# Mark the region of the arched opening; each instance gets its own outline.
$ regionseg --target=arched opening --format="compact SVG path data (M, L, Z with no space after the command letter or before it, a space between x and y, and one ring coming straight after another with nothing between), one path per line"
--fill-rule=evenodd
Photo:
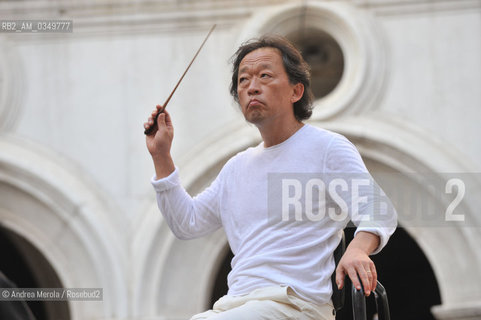
M2 260L3 268L11 270L7 276L20 287L56 288L103 288L102 301L85 303L77 301L42 303L45 315L39 319L72 320L127 316L127 260L124 240L116 230L121 230L120 220L110 214L114 208L98 187L68 162L56 158L56 155L38 145L14 137L5 137L0 140L0 224L0 232L9 242L2 241L2 254L8 248L22 258L12 261ZM22 280L29 273L32 280L31 284L24 284Z
M285 36L294 43L301 52L304 58L311 68L311 82L312 92L317 100L326 96L335 89L340 82L344 72L344 56L341 48L338 42L328 33L318 29L310 28L301 30L291 33Z
M38 249L22 236L0 225L0 251L6 259L0 259L0 270L13 282L20 288L61 288L63 286L56 272L47 260ZM27 305L31 310L37 320L67 320L71 319L68 303L65 301L27 301Z

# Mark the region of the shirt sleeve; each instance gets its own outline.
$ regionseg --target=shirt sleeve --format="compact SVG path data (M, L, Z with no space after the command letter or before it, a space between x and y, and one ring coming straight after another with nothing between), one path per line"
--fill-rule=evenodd
M216 230L222 226L219 210L219 199L222 186L222 178L220 173L208 188L194 198L191 197L181 185L177 167L169 176L155 181L155 175L152 177L151 182L156 193L158 207L175 236L184 240L200 237L208 234Z
M328 173L330 180L335 179L340 179L344 181L347 188L341 197L347 205L348 215L351 220L357 227L355 234L362 231L369 232L378 235L380 240L380 244L372 254L379 253L387 243L389 238L393 233L397 225L397 214L390 200L369 173L357 149L351 142L341 135L335 135L328 146L328 151L325 164L324 172Z

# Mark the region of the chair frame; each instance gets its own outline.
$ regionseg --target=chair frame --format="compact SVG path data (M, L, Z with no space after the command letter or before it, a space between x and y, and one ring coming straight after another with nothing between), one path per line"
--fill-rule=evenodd
M366 307L366 298L361 282L361 289L357 290L353 284L351 284L352 306L353 318L355 320L367 320ZM373 292L375 297L376 306L379 320L390 320L390 314L387 293L384 287L378 280L377 285ZM335 311L339 311L343 308L345 301L345 292L344 288L339 290L336 283L336 272L334 271L331 277L332 289L333 289L332 300ZM346 249L346 241L344 232L342 232L342 237L340 242L334 253L335 264L336 268Z

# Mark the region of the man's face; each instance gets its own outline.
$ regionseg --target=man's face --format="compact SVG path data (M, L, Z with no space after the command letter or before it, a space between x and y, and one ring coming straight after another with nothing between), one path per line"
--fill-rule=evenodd
M302 84L292 85L289 81L288 76L284 68L281 55L278 49L268 47L255 50L246 55L242 60L239 66L238 84L237 91L241 109L247 121L260 126L270 120L275 120L281 117L293 117L293 103L299 100L302 96L303 88ZM302 91L300 97L299 94L298 86L302 86Z

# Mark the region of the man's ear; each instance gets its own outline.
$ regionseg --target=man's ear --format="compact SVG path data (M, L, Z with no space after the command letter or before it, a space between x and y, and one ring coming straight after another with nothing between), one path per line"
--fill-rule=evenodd
M301 99L303 95L304 91L304 86L303 84L299 82L293 86L293 93L291 99L291 103L295 103Z

